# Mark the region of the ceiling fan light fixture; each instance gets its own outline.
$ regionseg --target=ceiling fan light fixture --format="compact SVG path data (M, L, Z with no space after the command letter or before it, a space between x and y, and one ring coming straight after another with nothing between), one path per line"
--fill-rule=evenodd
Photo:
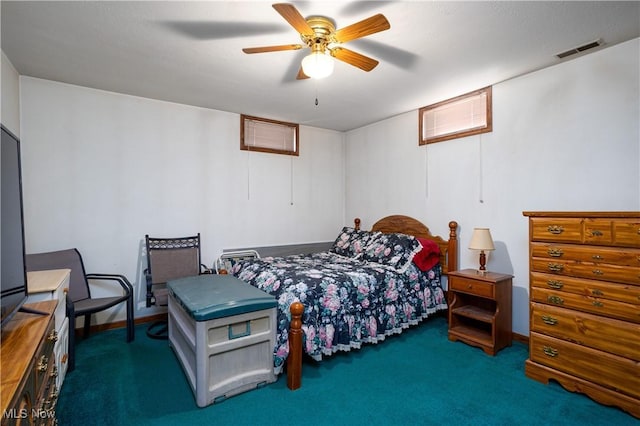
M301 64L304 74L311 78L318 79L324 78L332 74L334 67L334 62L331 56L325 53L316 51L307 56L303 59Z

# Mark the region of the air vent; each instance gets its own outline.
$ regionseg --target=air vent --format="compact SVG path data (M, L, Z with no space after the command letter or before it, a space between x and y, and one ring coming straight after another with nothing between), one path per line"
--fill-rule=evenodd
M600 40L599 39L583 45L578 47L573 48L564 52L557 54L556 56L561 59L569 56L583 52L587 50L592 49L601 45L602 44Z

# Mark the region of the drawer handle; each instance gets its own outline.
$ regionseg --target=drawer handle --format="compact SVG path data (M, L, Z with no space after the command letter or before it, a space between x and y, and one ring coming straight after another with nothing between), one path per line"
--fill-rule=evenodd
M594 275L604 275L604 272L600 270L596 269L592 271Z
M556 357L558 354L558 350L554 348L548 346L544 346L543 349L544 354L550 357Z
M547 283L548 286L555 289L560 289L563 287L563 283L561 281L553 280L548 280Z
M560 257L564 254L562 250L561 249L549 248L548 251L549 256L554 257Z
M557 319L550 316L544 315L541 318L544 323L550 325L556 325L558 321Z
M598 307L602 307L605 305L602 302L598 301L593 301L592 304L593 306Z
M553 234L557 235L562 233L564 230L562 226L554 225L550 225L552 226L548 226L547 230L552 234ZM639 232L640 234L640 229Z
M549 271L554 272L561 272L563 269L564 265L555 263L549 263L548 266Z
M47 406L54 406L54 408L50 408L45 410L47 414L45 414L50 416L55 415L55 405L57 402L59 396L59 392L57 388L54 385L54 387L51 391L48 396L48 399L46 399L44 405ZM56 424L58 423L53 423Z
M599 237L603 236L603 233L599 230L592 230L591 233L591 235L595 237Z
M565 302L564 301L561 297L554 295L552 295L547 297L547 301L554 304L561 305Z
M55 342L54 343L58 341L58 335L56 330L51 330L51 331L47 337L48 341L53 342Z
M603 260L603 257L599 255L594 255L593 254L592 259L597 261L602 260Z
M601 290L597 289L593 289L592 291L592 295L601 296L604 294Z
M45 372L48 368L48 358L44 355L43 354L40 358L38 363L36 367L37 371L41 372Z
M59 397L59 393L56 387L54 385L54 387L50 393L49 395L50 399L55 401Z

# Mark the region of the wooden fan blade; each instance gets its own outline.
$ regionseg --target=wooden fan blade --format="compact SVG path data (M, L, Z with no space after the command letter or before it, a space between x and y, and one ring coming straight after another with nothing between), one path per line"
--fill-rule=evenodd
M267 46L263 47L243 48L243 52L248 54L259 53L272 52L276 51L297 50L301 49L303 46L299 44L288 44L290 45L285 45Z
M286 3L277 3L272 5L272 6L291 26L297 30L300 34L309 36L314 34L313 30L308 24L303 16L297 10L294 5Z
M301 66L300 68L297 75L296 79L298 80L309 79L310 77L305 74Z
M337 59L368 72L375 68L378 64L378 61L353 51L340 47L332 49L331 54Z
M385 16L381 14L377 14L361 21L336 31L335 37L338 42L342 43L370 35L382 31L390 29L390 25Z

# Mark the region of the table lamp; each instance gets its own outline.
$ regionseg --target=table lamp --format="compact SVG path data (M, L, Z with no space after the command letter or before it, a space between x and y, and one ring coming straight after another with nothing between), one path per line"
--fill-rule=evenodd
M493 241L490 232L489 228L474 228L469 247L469 249L480 250L479 262L480 264L479 273L486 273L486 256L485 251L491 251L495 249Z

